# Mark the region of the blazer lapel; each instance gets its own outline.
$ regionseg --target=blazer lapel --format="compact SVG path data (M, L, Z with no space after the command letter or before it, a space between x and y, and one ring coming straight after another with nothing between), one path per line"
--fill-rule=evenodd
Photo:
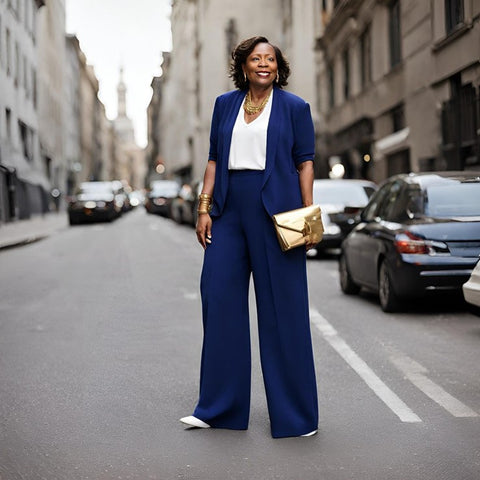
M236 93L229 105L226 109L225 112L224 139L223 140L223 156L224 162L228 168L228 162L230 150L232 135L234 126L238 113L240 107L243 100L245 96L245 92L241 91L236 91Z
M219 133L222 137L221 152L221 162L216 166L221 168L220 178L221 182L221 207L220 209L222 212L228 189L228 166L230 149L233 130L240 106L245 96L245 91L235 91L225 108L222 119L224 124Z
M266 165L263 180L262 188L264 187L274 168L278 143L278 137L281 130L280 126L281 126L282 117L280 113L282 92L278 88L274 88L273 96L273 100L267 132L266 162Z

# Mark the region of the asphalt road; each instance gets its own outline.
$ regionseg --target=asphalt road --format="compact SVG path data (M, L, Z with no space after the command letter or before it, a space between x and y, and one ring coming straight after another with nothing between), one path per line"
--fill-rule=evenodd
M202 255L192 229L146 213L139 209L113 223L71 227L35 244L0 252L0 480L58 479L319 480L478 480L480 476L480 317L469 312L463 303L447 297L413 304L402 314L383 314L374 295L364 294L354 297L341 295L335 257L308 261L313 339L317 371L321 422L318 435L310 438L271 439L260 369L256 332L253 327L253 379L250 427L247 432L185 429L177 420L191 413L197 396L201 339L200 301L198 284Z

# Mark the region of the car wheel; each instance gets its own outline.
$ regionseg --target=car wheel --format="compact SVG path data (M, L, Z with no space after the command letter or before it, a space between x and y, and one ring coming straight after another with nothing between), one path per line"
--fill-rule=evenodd
M346 259L344 253L339 260L339 264L340 284L342 292L346 294L357 294L360 290L360 286L354 282L348 270Z
M399 304L398 298L394 291L391 281L390 273L388 269L387 265L385 261L383 261L380 266L378 280L378 291L380 303L381 307L384 312L394 312L398 310Z

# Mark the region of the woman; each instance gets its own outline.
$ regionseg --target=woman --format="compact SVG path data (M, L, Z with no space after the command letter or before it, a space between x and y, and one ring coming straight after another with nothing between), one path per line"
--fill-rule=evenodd
M180 420L187 425L201 428L216 427L242 430L248 428L250 401L250 377L251 371L248 293L250 277L253 273L257 307L261 362L273 437L309 436L316 433L318 421L317 393L309 321L305 248L299 248L283 253L280 248L271 218L273 214L312 204L314 140L314 132L309 106L300 98L283 90L290 72L289 66L278 47L271 45L265 37L254 37L241 42L234 51L230 75L238 89L217 98L212 119L209 157L198 211L197 238L205 250L201 282L204 335L202 356L199 400L193 415Z

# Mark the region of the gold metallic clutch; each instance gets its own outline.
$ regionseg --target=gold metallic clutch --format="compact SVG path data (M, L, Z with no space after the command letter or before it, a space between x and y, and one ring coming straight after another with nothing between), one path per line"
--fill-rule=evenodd
M324 229L321 217L321 208L317 205L310 206L273 215L273 220L277 235L282 251L286 251L308 243L317 243L321 241Z

